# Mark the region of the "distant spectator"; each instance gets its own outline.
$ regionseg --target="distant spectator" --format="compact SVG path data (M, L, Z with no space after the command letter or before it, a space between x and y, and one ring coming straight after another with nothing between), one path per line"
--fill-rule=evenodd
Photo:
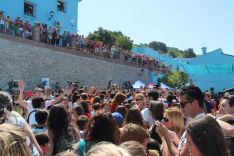
M43 156L46 156L47 155L49 150L51 147L49 141L49 136L45 133L37 133L36 132L35 137L43 152Z
M39 110L39 111L35 113L35 119L37 123L33 129L32 127L32 131L35 133L44 133L46 130L48 113L44 110Z

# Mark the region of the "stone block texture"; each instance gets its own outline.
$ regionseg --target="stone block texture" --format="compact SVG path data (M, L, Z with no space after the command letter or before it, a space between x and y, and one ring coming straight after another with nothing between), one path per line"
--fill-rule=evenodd
M25 80L27 89L33 89L36 85L41 83L41 78L50 78L50 85L58 81L62 88L67 84L67 81L78 81L82 85L86 86L97 85L101 88L106 86L108 81L112 79L114 83L118 84L122 84L124 80L128 80L133 83L138 80L148 83L149 81L149 70L145 69L143 75L139 74L142 68L134 66L119 63L114 60L106 60L102 58L85 55L80 55L72 54L70 49L58 48L49 48L41 46L37 46L33 41L32 44L27 43L14 41L4 38L0 38L0 88L4 89L8 89L8 82L11 80L19 80L21 79Z

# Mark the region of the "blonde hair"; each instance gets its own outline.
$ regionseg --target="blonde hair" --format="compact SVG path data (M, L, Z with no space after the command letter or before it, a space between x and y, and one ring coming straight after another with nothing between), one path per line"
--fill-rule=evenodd
M23 130L23 129L11 124L10 124L5 123L0 125L0 153L1 153L5 156L31 156L31 151L28 145L27 144L27 136Z
M168 117L169 121L171 121L173 124L173 128L172 130L178 134L181 135L183 132L185 128L184 122L184 118L183 114L181 110L175 107L171 107L173 108L169 108L165 111L165 115Z
M138 96L142 98L143 99L144 99L144 95L141 93L139 93L135 95L135 100L137 96L138 98Z
M131 155L136 156L147 156L148 153L147 152L144 146L138 142L136 141L126 141L128 142L124 142L121 144L119 146L128 151Z
M122 148L110 143L105 143L101 142L103 143L99 143L94 146L87 152L86 156L130 156L130 154Z

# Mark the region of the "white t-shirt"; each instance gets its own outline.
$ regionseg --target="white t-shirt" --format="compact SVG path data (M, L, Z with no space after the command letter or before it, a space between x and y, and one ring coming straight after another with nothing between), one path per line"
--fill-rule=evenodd
M32 103L31 99L25 102L27 102L28 103L27 110L29 114L33 109ZM51 107L51 103L55 100L46 100L45 103L45 107L42 109L47 109L50 105Z
M37 124L36 120L35 119L35 115L37 111L34 111L34 110L38 109L33 108L32 103L32 101L30 100L27 101L28 105L27 107L28 115L30 115L29 118L29 123L27 123L31 126ZM47 109L48 106L50 106L53 100L47 100L49 101L45 101L45 107L42 109ZM34 112L32 112L33 110Z
M32 114L30 111L29 115L31 115L27 117L29 117L29 123L27 123L31 126L29 127L32 127L32 125L37 125L37 123L35 119L35 115L37 111L37 109L33 109L32 112L33 110Z
M29 101L25 101L28 103L27 108L27 112L29 113L33 110L32 103L31 99L27 100Z
M155 121L152 117L148 108L146 108L142 110L141 113L142 116L144 121L148 123L147 124L149 125L150 128L151 126Z

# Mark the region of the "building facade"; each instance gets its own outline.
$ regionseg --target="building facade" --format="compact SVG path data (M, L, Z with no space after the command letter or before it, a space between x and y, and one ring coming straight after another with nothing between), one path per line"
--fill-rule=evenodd
M212 87L214 87L215 91L222 91L223 89L232 88L234 87L234 57L233 55L229 55L224 53L221 48L211 51L207 52L205 47L202 48L203 55L199 56L195 58L172 58L168 56L159 54L159 52L155 51L152 49L145 47L139 47L133 49L133 52L151 56L169 66L174 70L179 70L184 72L187 73L194 84L199 86L203 91L208 90ZM162 76L161 74L153 73L152 72L150 76L151 82L156 82L158 78Z
M36 22L38 22L42 24L46 24L49 26L55 27L59 27L61 31L68 31L72 33L76 34L78 29L78 2L81 0L1 0L0 5L0 11L3 11L4 15L12 17L10 18L15 20L18 16L19 17L24 20L28 19L32 25Z

